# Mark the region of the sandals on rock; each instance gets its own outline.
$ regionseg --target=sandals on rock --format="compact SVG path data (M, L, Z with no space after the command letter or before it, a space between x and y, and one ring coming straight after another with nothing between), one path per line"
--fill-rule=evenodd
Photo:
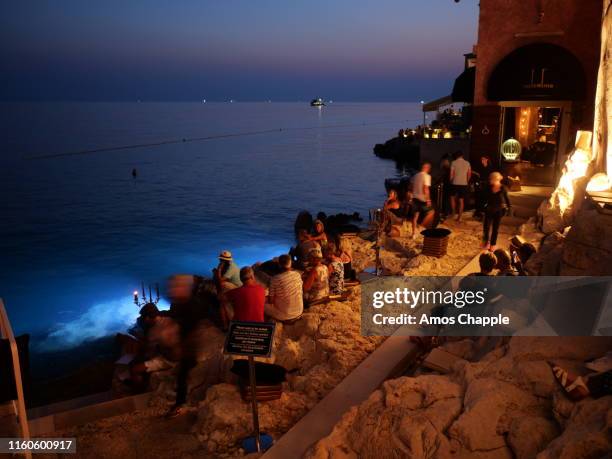
M576 376L571 374L566 370L558 366L554 366L552 369L554 375L566 392L570 398L577 401L587 397L590 393L585 381L581 376Z

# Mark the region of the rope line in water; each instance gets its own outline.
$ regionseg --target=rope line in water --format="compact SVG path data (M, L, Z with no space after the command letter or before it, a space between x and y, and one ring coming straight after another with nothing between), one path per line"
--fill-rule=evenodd
M30 160L48 159L69 156L83 155L106 152L126 150L175 144L191 142L196 142L228 138L258 135L284 131L311 130L364 126L394 123L419 121L409 119L407 120L374 122L370 123L365 122L361 123L341 124L322 126L294 127L279 128L235 133L222 134L199 137L176 139L146 143L118 146L105 147L92 149L27 156L22 159Z

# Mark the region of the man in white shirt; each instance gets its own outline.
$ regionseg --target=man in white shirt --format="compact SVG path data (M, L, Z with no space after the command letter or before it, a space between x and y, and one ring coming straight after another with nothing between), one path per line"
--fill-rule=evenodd
M451 203L453 215L456 211L457 213L456 221L460 222L464 207L464 203L468 190L468 185L471 175L471 168L470 163L463 158L463 154L461 151L457 151L454 156L455 158L451 165L451 169L450 176L452 188L452 196Z
M272 277L270 282L268 303L264 305L265 314L279 321L285 321L298 318L303 313L303 283L300 274L296 271L292 270L291 257L288 255L281 255L278 261L283 272Z
M431 164L428 162L424 162L421 167L421 171L415 175L412 181L412 190L413 196L412 201L413 207L412 230L412 238L414 239L416 236L417 225L420 214L424 214L422 222L423 226L428 226L428 222L433 215L433 210L431 206L430 188L431 186L431 177L429 173L431 170Z

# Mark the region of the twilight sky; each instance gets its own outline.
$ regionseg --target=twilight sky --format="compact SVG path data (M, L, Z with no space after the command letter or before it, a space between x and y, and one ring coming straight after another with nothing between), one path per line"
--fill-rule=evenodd
M478 0L363 0L113 0L97 1L71 0L0 0L0 100L228 100L308 100L314 97L348 101L416 101L449 94L454 78L463 70L463 53L469 52L477 38Z

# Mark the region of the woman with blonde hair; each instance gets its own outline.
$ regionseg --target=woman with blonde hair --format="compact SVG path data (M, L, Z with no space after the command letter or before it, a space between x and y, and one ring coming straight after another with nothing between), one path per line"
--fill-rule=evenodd
M494 251L496 246L499 228L502 217L508 213L511 208L511 204L508 197L507 191L502 182L503 177L501 173L497 172L492 172L489 176L489 182L485 192L484 208L483 235L483 240L482 249Z

